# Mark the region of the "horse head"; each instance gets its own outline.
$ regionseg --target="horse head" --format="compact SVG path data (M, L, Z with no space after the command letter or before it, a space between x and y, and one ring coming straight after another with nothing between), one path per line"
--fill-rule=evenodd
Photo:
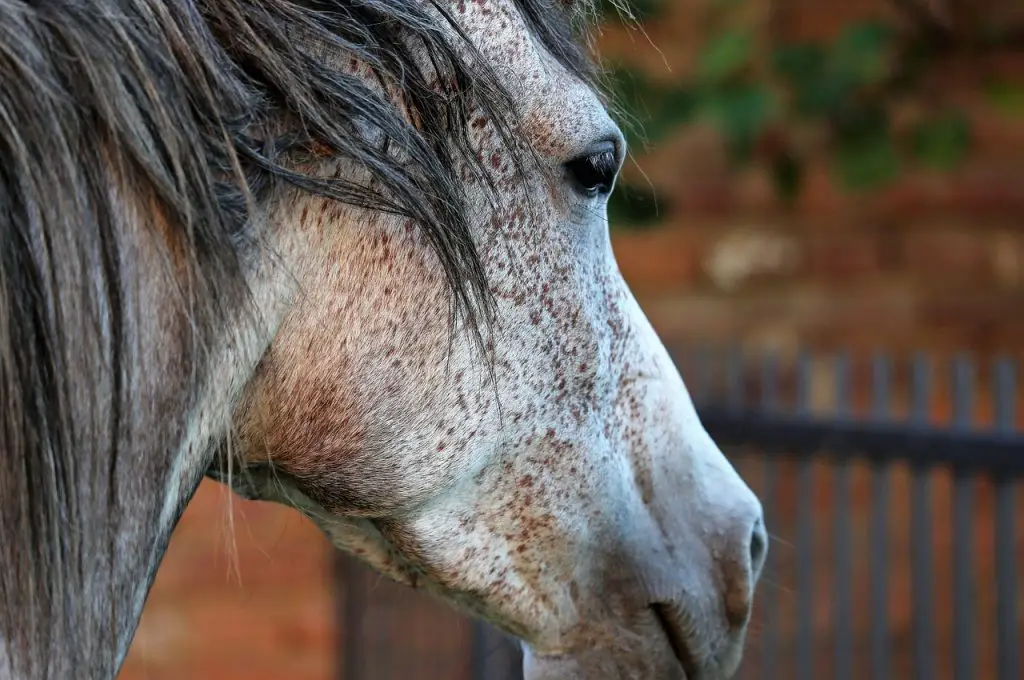
M494 0L453 4L451 39L460 31L509 97L509 110L469 111L469 144L477 158L459 159L457 192L463 195L492 315L478 337L464 316L452 322L446 270L412 221L338 208L325 198L298 193L269 216L278 238L274 245L298 290L236 411L237 454L249 473L249 495L292 503L314 518L334 542L394 579L429 591L523 640L529 678L716 678L735 670L767 541L759 503L703 429L678 372L618 271L609 240L606 204L625 154L625 142L590 82L543 42L536 22L556 22L558 17L523 12L534 4ZM348 173L344 163L326 162L331 172Z
M94 12L68 1L34 8L19 0L0 0L0 444L24 455L0 456L0 521L12 530L1 548L0 657L22 677L110 676L123 658L171 529L204 473L225 480L245 496L291 504L312 518L335 544L397 581L425 590L522 640L530 680L589 678L724 679L737 669L767 541L760 504L702 427L679 373L617 270L605 208L626 153L624 137L607 112L579 33L581 4L548 0L171 1L99 0Z

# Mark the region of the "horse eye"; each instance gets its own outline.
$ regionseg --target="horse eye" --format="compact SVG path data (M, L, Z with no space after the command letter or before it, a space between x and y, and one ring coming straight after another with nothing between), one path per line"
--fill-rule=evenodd
M588 197L593 197L609 194L612 190L620 166L614 145L610 142L604 142L597 148L577 158L565 163L565 167L577 191Z

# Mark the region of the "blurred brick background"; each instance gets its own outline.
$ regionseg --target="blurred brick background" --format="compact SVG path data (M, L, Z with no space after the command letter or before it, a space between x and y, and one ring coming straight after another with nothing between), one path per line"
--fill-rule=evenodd
M621 268L653 322L666 339L724 340L790 354L800 346L820 349L972 351L985 358L1001 352L1021 353L1024 337L1024 123L990 108L971 82L994 77L1024 81L1024 58L1020 52L982 54L953 59L934 75L934 87L953 93L970 115L974 128L974 151L964 167L947 174L906 173L894 187L866 197L846 195L833 186L824 167L811 167L805 192L793 210L779 205L764 173L751 168L737 176L730 172L721 146L711 131L693 126L638 160L660 195L672 198L664 225L646 231L614 232L614 244ZM336 637L329 548L308 522L289 510L233 499L234 525L230 528L227 495L222 487L206 481L177 529L145 610L144 618L121 677L130 680L183 678L210 679L330 678ZM665 18L646 28L650 38L608 29L600 39L601 50L666 80L686 71L694 55L697 0L679 0ZM832 35L849 18L889 11L882 0L790 0L785 3L754 3L770 30L797 35ZM457 618L426 608L417 626L434 616L464 647L465 631ZM1021 2L954 3L969 18L971 8L1021 13ZM948 398L935 411L948 414ZM819 503L828 507L830 495L823 493ZM898 614L906 635L906 613Z
M142 621L120 678L135 680L253 680L330 678L334 665L335 606L330 569L331 548L312 524L291 509L229 497L225 486L205 480L177 527L144 611Z
M639 158L642 169L669 205L666 224L647 233L616 234L616 252L622 268L658 329L667 336L719 338L783 350L800 345L819 347L969 349L984 353L1019 349L1024 343L1024 159L1024 117L998 111L984 99L982 84L998 79L1024 83L1024 50L958 56L930 71L929 84L964 107L973 125L973 153L959 170L933 174L908 168L893 187L866 195L844 193L831 181L824 163L811 163L803 192L793 210L777 201L768 173L756 166L737 174L730 170L724 148L710 129L692 125ZM704 0L680 0L646 28L652 47L644 37L616 29L604 33L601 52L666 80L687 74L698 37L694 11ZM791 0L753 3L766 30L777 36L832 37L852 18L888 15L892 4L883 0ZM992 21L999 10L1024 16L1024 4L992 0L976 3ZM637 168L627 168L626 177L642 184Z

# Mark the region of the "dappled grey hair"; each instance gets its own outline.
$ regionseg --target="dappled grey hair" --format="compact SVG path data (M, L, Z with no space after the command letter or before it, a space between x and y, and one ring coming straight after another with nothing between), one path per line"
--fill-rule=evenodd
M182 442L209 357L206 349L243 319L250 307L245 274L259 247L256 215L286 186L350 204L415 220L446 272L455 307L474 322L488 316L487 287L470 233L458 167L467 163L484 173L465 135L470 110L481 109L508 140L516 125L514 105L484 62L456 31L443 6L418 0L0 0L0 676L97 678L112 675L125 651L116 646L135 626L133 581L148 579L168 540L156 506L171 473L172 454ZM515 0L532 31L569 70L591 79L588 56L575 37L569 3L556 0ZM309 175L310 159L327 155L349 161L373 179L367 183ZM358 59L385 88L377 90L346 70L339 54ZM402 101L387 99L381 91L399 92ZM181 482L190 491L199 479Z

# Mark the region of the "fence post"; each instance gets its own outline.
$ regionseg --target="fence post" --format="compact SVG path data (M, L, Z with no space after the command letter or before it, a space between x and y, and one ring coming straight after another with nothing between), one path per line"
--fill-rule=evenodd
M522 676L522 659L519 651L510 639L489 625L474 619L471 656L472 662L471 680L520 680Z
M852 526L851 510L852 502L851 463L845 459L837 463L834 482L835 492L834 502L835 536L834 596L835 600L834 619L836 680L852 680L854 675L852 583L853 579ZM836 412L838 419L852 419L852 393L850 361L849 356L843 355L835 363Z
M781 638L779 631L781 619L778 615L779 599L779 586L763 587L759 596L763 604L761 608L764 633L761 639L761 668L760 677L769 680L775 680L778 676L778 650ZM768 530L772 532L772 523L777 519L778 467L776 461L766 456L763 461L764 477L764 488L762 494L763 509ZM768 413L776 413L780 411L778 378L779 368L777 358L773 355L767 355L762 365L762 406ZM779 564L778 549L769 549L767 563L764 568L764 573L772 573L772 578L776 579L774 572Z
M999 666L998 680L1019 680L1020 675L1018 615L1017 610L1017 573L1015 547L1016 542L1015 495L1016 477L1001 475L994 480L996 499L995 532L996 549L997 657ZM996 405L996 426L999 431L1008 433L1015 430L1016 418L1016 398L1017 384L1014 365L1009 360L1000 360L996 367L994 396Z
M814 505L814 468L811 458L801 458L798 463L797 492L797 527L796 550L797 605L796 674L797 680L814 680L815 615L814 520L816 509ZM812 365L809 356L802 354L797 359L797 391L796 410L798 415L807 417L810 412Z
M934 633L932 547L933 536L930 467L918 460L912 467L911 520L912 619L914 630L914 679L919 680L934 680L935 674L934 668L935 638ZM930 366L928 359L923 353L914 358L911 380L912 424L925 428L931 419L929 409L932 393Z
M973 590L974 580L973 557L974 547L973 543L974 475L954 465L952 471L954 476L952 557L953 563L953 624L954 628L953 647L953 680L972 680L975 676L975 646L974 642L975 616ZM953 365L952 377L953 407L953 427L962 430L970 430L972 426L973 390L973 374L971 362L965 357L957 357Z
M874 624L871 628L871 679L876 680L888 680L890 673L889 639L890 633L889 600L889 536L890 464L878 461L872 469L872 489L873 493L871 527L871 597L870 617ZM891 407L891 387L892 363L888 356L877 355L873 363L873 379L872 416L876 422L888 421Z
M352 558L338 549L333 554L335 582L336 593L335 597L338 644L342 657L341 663L336 665L339 680L363 680L364 662L364 642L362 638L362 627L364 615L367 608L366 585L361 566Z

